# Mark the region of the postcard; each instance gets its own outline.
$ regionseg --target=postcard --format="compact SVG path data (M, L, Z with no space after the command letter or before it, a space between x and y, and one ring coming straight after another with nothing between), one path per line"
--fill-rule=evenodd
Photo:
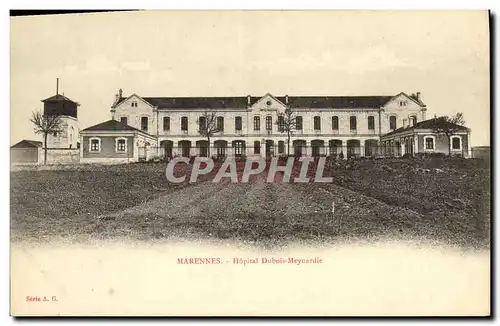
M489 11L243 11L183 11L154 10L39 15L11 17L10 180L11 316L329 316L333 317L388 316L490 316L491 292L490 42Z

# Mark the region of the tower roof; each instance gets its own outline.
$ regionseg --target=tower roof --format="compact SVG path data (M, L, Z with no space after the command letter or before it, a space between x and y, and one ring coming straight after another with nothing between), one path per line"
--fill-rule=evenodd
M68 102L75 103L78 107L79 105L79 103L74 101L63 95L59 94L52 96L41 101L44 102Z

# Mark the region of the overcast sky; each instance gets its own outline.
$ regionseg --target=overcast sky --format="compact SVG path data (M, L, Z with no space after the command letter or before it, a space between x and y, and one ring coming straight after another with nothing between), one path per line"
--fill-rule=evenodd
M11 145L22 139L36 139L29 119L31 112L42 108L41 100L54 95L56 90L56 77L60 79L60 92L81 104L78 114L81 129L111 118L109 109L119 88L127 95L134 93L145 96L258 96L269 92L275 95L394 95L402 91L409 93L420 91L423 100L428 106L428 117L464 112L467 127L472 128L472 145L489 145L489 37L487 12L339 12L333 11L275 12L207 11L183 12L149 11L144 12L110 13L24 17L11 17Z

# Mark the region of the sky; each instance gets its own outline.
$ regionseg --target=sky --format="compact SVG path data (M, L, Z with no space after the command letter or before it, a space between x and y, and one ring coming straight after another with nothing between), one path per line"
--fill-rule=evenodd
M472 145L490 145L489 29L486 11L186 11L145 11L139 12L105 13L11 17L11 99L11 145L23 139L38 139L29 120L32 112L43 108L42 100L56 94L56 78L59 78L59 92L80 104L78 116L81 129L111 119L110 107L119 88L125 96L135 93L142 96L261 96L268 93L279 96L348 95L395 95L401 92L412 93L419 92L428 109L427 118L464 112L466 126L472 129Z

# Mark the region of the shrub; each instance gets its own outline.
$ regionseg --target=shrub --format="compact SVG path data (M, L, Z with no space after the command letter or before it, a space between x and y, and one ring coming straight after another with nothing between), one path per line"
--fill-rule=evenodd
M448 156L448 154L440 152L437 152L433 153L428 153L428 157L435 158L444 158Z

